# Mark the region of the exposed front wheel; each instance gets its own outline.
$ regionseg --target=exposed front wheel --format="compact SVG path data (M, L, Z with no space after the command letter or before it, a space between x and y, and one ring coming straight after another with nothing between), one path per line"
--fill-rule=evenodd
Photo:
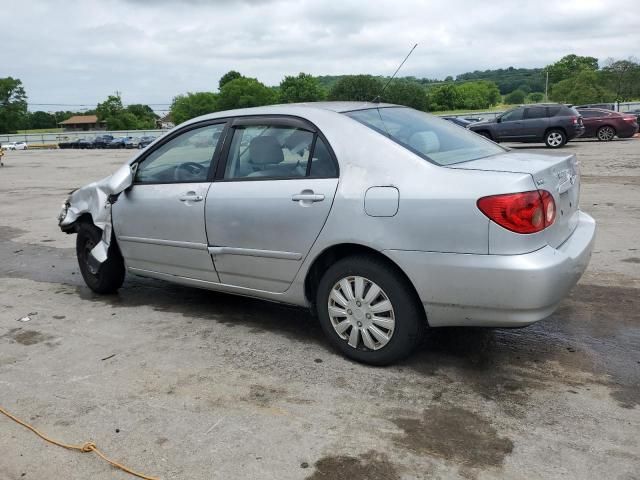
M386 365L397 361L409 355L421 341L426 326L426 322L422 308L411 286L402 275L391 266L376 258L365 256L355 256L342 259L327 270L319 283L316 300L319 319L324 332L331 344L348 357L364 363L375 365Z
M545 139L545 144L550 148L559 148L566 144L567 140L566 136L564 132L560 130L551 130L546 133Z
M112 238L108 252L107 259L101 264L97 265L91 261L90 251L101 241L103 231L94 225L89 223L82 223L78 228L76 243L76 251L80 270L84 280L88 287L95 292L103 294L110 293L114 293L122 286L125 276L125 270L124 261L118 248L114 238Z
M609 141L613 140L616 134L616 132L614 128L610 126L603 126L598 129L597 133L597 137L599 141Z

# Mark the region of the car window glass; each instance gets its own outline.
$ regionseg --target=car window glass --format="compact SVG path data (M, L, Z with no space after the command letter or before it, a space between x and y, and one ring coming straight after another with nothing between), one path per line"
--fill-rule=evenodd
M271 125L253 125L235 127L224 174L224 179L249 178L288 178L305 177L314 134L306 130L294 127Z
M523 118L523 111L522 107L517 109L513 110L504 114L501 118L501 122L515 121L522 120Z
M338 174L335 162L333 160L328 148L322 138L317 137L313 153L310 169L310 177L317 177L325 178L329 177L336 177Z
M578 110L579 113L585 118L593 118L598 117L603 115L599 112L592 110Z
M535 119L546 118L547 114L546 108L544 107L529 107L525 109L525 114L524 118L527 119Z
M561 109L561 106L557 105L558 106L549 106L548 109L549 115L550 117L555 116L560 113Z
M503 148L470 131L461 128L447 121L419 111L403 107L386 107L352 111L345 114L383 135L387 136L409 150L438 165L448 165L482 158L505 152Z
M140 163L137 169L135 179L136 183L203 182L207 180L210 166L216 147L221 137L225 124L216 124L190 130L172 139L155 150Z

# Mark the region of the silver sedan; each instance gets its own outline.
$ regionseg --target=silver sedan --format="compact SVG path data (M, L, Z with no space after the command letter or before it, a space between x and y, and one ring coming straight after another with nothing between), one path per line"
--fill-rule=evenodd
M595 234L595 220L579 210L580 175L575 156L514 152L429 114L389 104L332 102L274 106L219 112L190 120L156 141L109 177L74 191L64 204L58 221L63 232L77 233L77 256L84 280L95 293L112 293L122 286L126 272L197 287L313 308L330 343L350 358L375 365L389 364L411 353L429 327L450 326L514 327L527 325L549 316L582 275L589 261Z

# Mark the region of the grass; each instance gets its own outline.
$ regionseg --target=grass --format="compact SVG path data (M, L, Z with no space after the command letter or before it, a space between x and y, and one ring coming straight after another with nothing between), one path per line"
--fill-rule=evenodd
M42 129L38 129L18 130L17 133L20 134L28 134L49 133L59 133L63 132L63 128L46 128Z
M471 110L465 109L461 109L444 111L430 112L435 115L455 115L471 113L497 112L501 112L509 109L518 105L500 104L495 106L484 109Z

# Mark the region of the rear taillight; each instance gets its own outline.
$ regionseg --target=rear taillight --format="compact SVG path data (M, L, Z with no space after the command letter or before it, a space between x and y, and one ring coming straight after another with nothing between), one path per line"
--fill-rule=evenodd
M555 202L552 195L545 190L532 191L483 197L477 201L478 208L490 219L503 227L516 233L527 234L539 232L553 224L556 214Z
M637 121L637 117L633 116L624 116L623 118L625 121L632 122L632 123Z

